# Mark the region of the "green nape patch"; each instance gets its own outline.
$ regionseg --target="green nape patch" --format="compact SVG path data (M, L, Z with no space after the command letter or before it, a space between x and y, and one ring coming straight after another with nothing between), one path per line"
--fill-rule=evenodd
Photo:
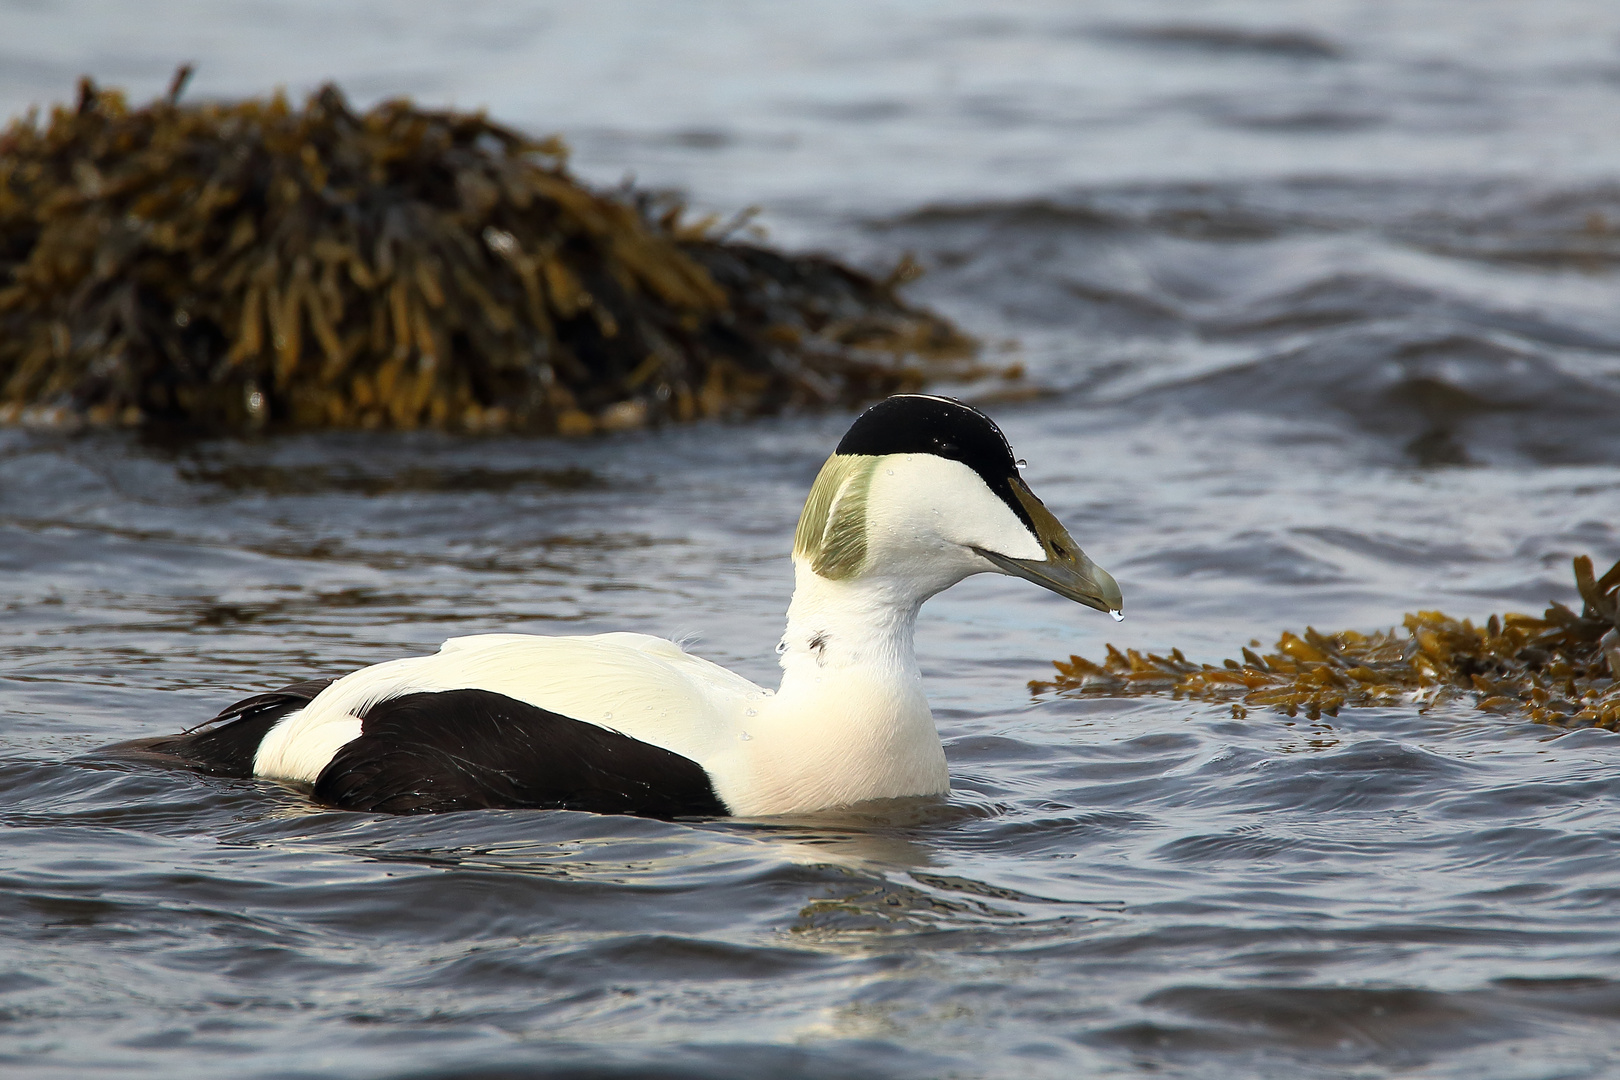
M357 114L331 85L295 109L284 98L182 105L183 68L167 96L139 108L83 79L77 104L15 121L0 136L0 422L77 425L159 422L202 431L337 427L520 430L578 435L702 417L737 417L794 408L849 405L944 378L978 377L975 343L938 316L901 302L894 289L915 270L909 260L883 281L818 256L791 256L726 238L742 224L684 223L681 204L634 189L594 191L570 175L559 139L534 140L475 113L424 110L398 99Z
M834 454L824 464L811 488L795 532L794 555L809 560L816 574L831 580L842 580L858 572L866 557L866 502L879 457L870 455Z
M1597 579L1589 557L1574 559L1575 581L1585 606L1580 614L1555 601L1540 618L1522 614L1492 615L1482 627L1432 611L1406 615L1402 632L1283 633L1273 652L1262 656L1244 647L1241 662L1229 658L1220 666L1192 663L1176 648L1167 657L1107 646L1108 657L1099 664L1077 656L1053 663L1059 674L1053 681L1031 681L1031 690L1102 696L1157 694L1206 701L1233 701L1234 714L1244 715L1246 706L1267 706L1294 716L1303 711L1313 720L1347 706L1418 704L1423 711L1445 702L1471 699L1476 707L1558 726L1620 728L1620 561Z

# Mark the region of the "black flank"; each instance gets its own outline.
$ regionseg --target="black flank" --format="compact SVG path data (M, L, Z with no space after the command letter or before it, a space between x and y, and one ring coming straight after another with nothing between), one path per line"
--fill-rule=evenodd
M90 756L98 759L112 758L183 767L211 775L249 779L253 774L253 760L268 730L289 713L305 707L334 680L328 679L305 681L238 701L201 725L177 735L134 740L102 748Z
M696 762L662 748L489 691L468 689L408 694L376 704L363 718L362 735L341 748L315 781L314 799L344 809L406 814L488 808L542 808L639 815L666 819L685 816L725 816L729 811L716 795L707 774Z
M983 413L954 399L928 395L895 395L868 408L857 419L836 448L838 454L880 455L910 453L931 454L962 463L975 471L992 491L1034 532L1034 523L1011 487L1017 475L1017 465L1008 440L995 423Z

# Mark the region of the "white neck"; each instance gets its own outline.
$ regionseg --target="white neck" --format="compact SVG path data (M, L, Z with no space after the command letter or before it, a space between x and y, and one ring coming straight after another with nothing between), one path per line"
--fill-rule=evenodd
M784 673L783 690L800 677L820 677L829 669L861 668L887 671L897 678L913 680L918 677L914 645L915 622L924 596L912 595L885 579L864 577L834 582L815 573L805 559L795 559L796 588L787 613L787 626L778 648Z
M927 596L897 577L860 576L836 582L817 575L805 560L795 558L796 586L780 648L783 677L779 690L744 727L750 738L738 747L746 761L746 790L723 795L736 811L746 815L803 812L877 798L937 794L949 789L944 755L921 684L913 643L917 612Z

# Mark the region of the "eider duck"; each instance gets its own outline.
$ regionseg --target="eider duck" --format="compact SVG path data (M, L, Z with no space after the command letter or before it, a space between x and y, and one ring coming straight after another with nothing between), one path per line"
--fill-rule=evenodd
M488 634L449 639L435 654L381 662L333 680L300 683L240 701L186 734L109 746L112 756L176 764L214 775L264 778L308 786L316 802L339 808L398 814L482 808L556 808L660 817L773 815L816 811L879 798L944 794L950 787L946 759L925 697L914 651L914 625L922 602L971 575L993 571L1024 578L1077 602L1122 619L1122 594L1111 576L1093 563L1023 481L1006 436L983 412L946 397L903 394L883 400L858 417L814 481L794 536L795 589L779 646L782 683L773 692L660 638L634 633L567 636Z

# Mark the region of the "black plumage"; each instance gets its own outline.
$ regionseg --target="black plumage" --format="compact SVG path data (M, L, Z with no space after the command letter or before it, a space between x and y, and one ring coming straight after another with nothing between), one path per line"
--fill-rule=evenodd
M1033 533L1036 523L1013 489L1019 471L1010 444L997 424L979 410L950 398L928 395L895 395L868 408L856 420L836 448L836 453L881 456L893 454L929 454L958 462L973 470Z
M723 816L729 812L715 793L708 775L697 763L665 749L489 691L464 689L409 694L377 703L363 717L361 736L344 745L319 775L312 791L316 800L338 808L406 814L485 808L549 808L670 818L686 816Z

